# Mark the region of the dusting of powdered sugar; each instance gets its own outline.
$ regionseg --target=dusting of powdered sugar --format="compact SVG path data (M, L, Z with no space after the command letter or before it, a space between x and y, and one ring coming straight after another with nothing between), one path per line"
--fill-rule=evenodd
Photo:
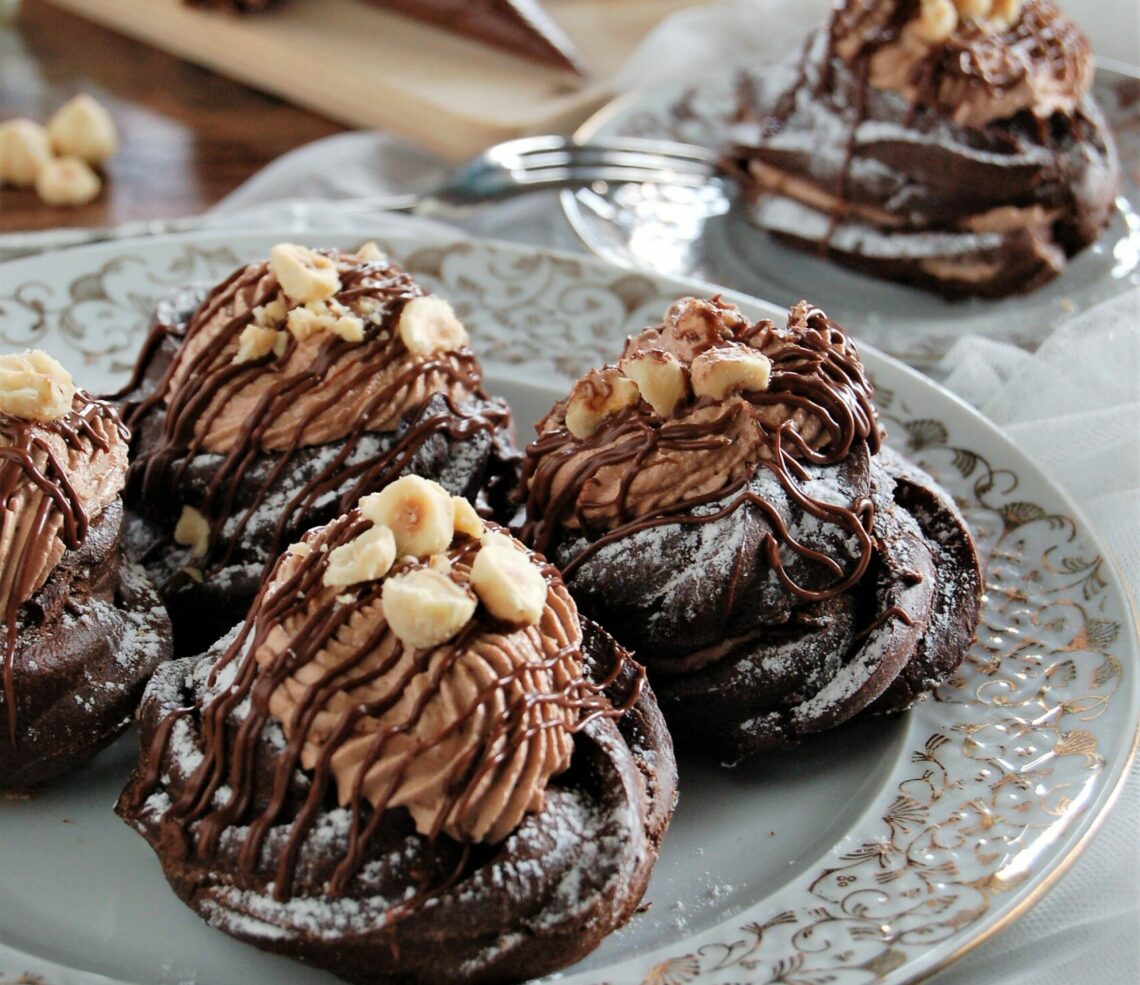
M151 606L157 607L157 595L144 569L139 565L124 559L121 566L121 577L123 585L131 596L147 602L148 608L145 612L134 608L119 609L123 632L116 654L116 661L121 667L132 668L140 666L151 667L166 654L168 647L167 639L151 625Z
M743 503L720 519L700 523L670 524L642 528L597 549L571 578L572 588L594 582L593 570L613 568L636 558L638 577L630 586L639 593L639 607L646 610L647 625L656 630L707 619L708 599L721 597L741 566L742 539L741 510L752 510L752 521L771 532L768 522L751 504ZM764 499L785 519L792 540L843 562L855 562L863 548L857 534L848 527L824 520L790 504L786 491L767 470L760 469L748 484L747 491ZM823 504L851 510L856 494L833 469L812 465L804 468L808 476L797 485L805 493ZM713 516L741 500L742 490L689 510L693 517ZM589 545L579 537L559 549L559 558L563 563ZM769 596L783 598L784 590L776 572L765 565ZM784 544L780 551L786 565L800 565L793 551Z
M256 585L265 570L265 565L259 561L230 565L210 573L209 578L210 583L219 591L225 593L235 593L248 592L251 585Z
M275 886L271 883L266 894L217 884L209 895L201 899L201 912L208 923L236 936L263 941L286 940L316 936L326 941L378 931L387 924L389 913L396 902L379 897L360 899L345 897L313 897L295 896L283 901L275 899L271 894Z
M222 527L222 538L229 540L236 536L240 527L244 528L243 540L261 543L271 542L282 516L287 513L299 490L306 488L329 469L343 453L343 446L340 442L306 447L306 455L296 457L295 468L286 474L287 478L272 484L252 510L240 510L229 516ZM344 472L382 457L388 452L394 440L392 434L365 432L338 468ZM348 479L343 483L321 494L310 507L318 510L333 506L344 488L356 479ZM202 455L202 464L211 473L222 465L223 458L217 455Z
M682 556L657 528L651 528L638 537L637 554L659 570L667 570L675 565L673 572L654 588L658 599L686 598L687 602L681 612L682 618L698 619L709 593L717 593L739 564L740 543L735 536L726 535L725 521L714 521L693 527L696 536L685 543L685 550ZM649 617L651 624L667 614L655 606ZM692 511L698 515L714 512L716 508L702 507ZM675 618L670 612L669 619Z
M880 142L906 143L911 145L945 150L952 141L952 155L974 162L1002 167L1012 166L1039 167L1052 164L1055 153L1045 146L1026 142L1015 151L1007 147L999 151L991 151L969 145L954 139L951 129L944 123L925 132L895 122L883 120L864 120L856 130L856 143L861 144L872 144ZM872 160L868 158L856 158L856 160Z
M490 965L500 960L521 944L528 940L528 936L524 933L515 931L504 934L482 950L476 955L461 963L458 967L458 972L465 977L473 975Z
M427 899L422 907L476 907L509 894L544 900L542 911L489 943L463 965L464 974L472 974L489 965L539 931L573 920L596 905L599 894L613 895L621 900L645 854L632 848L644 840L643 830L631 803L604 809L586 791L564 789L550 792L558 801L554 808L528 817L503 844L497 856L453 887ZM394 898L378 894L351 898L297 895L285 901L274 899L272 883L263 892L217 884L201 896L201 911L209 923L237 936L260 941L280 941L317 936L326 941L378 931L389 921L394 907L415 897L417 888L409 884ZM344 807L324 812L306 836L299 859L320 858L344 851L350 833L352 812ZM379 874L415 857L422 843L418 836L408 836L402 848L367 864L359 875L360 884L376 886ZM247 833L247 828L229 828L223 835L223 850L233 849ZM287 831L274 828L264 849L272 856L281 847ZM169 801L154 803L156 811Z
M337 462L343 454L343 443L337 442L318 446L307 446L305 455L297 456L293 468L267 487L251 510L237 510L225 519L221 531L221 540L230 541L239 536L241 545L273 544L281 518L292 513L300 491L306 489ZM418 447L403 468L404 473L432 476L453 495L467 495L473 476L480 476L492 439L490 434L480 432L459 440L448 440L445 455L440 455L440 447L430 439ZM338 503L360 481L355 472L371 463L384 460L409 429L405 424L395 432L364 432L335 469L348 477L305 504L305 514L336 512ZM210 585L223 592L247 593L260 580L265 569L263 560L235 561L209 572ZM208 475L216 472L224 462L223 456L203 453L197 460ZM257 481L271 466L261 462L251 475ZM480 406L460 404L460 413L476 414ZM420 417L429 417L437 412L432 400ZM187 555L182 561L192 563ZM293 523L302 518L292 516Z
M81 681L72 694L73 702L86 713L93 714L107 705L107 697L123 696L140 685L141 680L165 658L169 648L165 637L159 630L163 621L156 618L160 603L142 568L124 560L120 566L122 593L134 604L119 603L93 595L71 594L59 617L60 637L89 632L91 626L98 626L111 648L110 655L122 672L118 679L108 679L105 668L83 664ZM29 669L35 670L34 662L29 662Z
M183 717L176 720L170 732L167 747L171 759L186 776L192 775L201 763L204 757L197 744L197 737L188 720Z

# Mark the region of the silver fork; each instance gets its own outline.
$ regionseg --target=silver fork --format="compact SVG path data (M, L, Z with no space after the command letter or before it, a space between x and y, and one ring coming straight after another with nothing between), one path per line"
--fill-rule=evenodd
M716 153L696 145L639 138L613 138L580 144L567 137L543 135L515 139L493 146L449 171L442 183L424 193L359 198L334 203L340 212L400 212L435 216L459 213L514 196L543 189L591 186L595 184L645 183L690 187L704 186L720 172ZM171 219L133 222L103 229L56 229L0 236L0 260L71 246L150 235L177 233L227 225L228 216L202 215Z
M393 210L425 212L435 203L446 207L480 205L540 189L587 186L596 183L654 183L698 187L707 183L719 170L717 155L709 149L695 145L643 138L616 138L576 144L571 138L546 135L520 138L495 145L452 170L441 185L427 193L390 206Z

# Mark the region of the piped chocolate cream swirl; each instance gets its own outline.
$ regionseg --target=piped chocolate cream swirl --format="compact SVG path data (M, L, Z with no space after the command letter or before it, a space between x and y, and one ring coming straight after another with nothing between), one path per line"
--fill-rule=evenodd
M10 740L16 737L16 698L13 672L20 608L43 587L67 551L76 551L85 543L90 523L118 497L126 474L128 434L113 407L76 389L68 372L44 352L32 351L24 354L0 356L0 596L5 628L3 684Z
M502 842L528 813L542 812L547 784L570 765L574 735L596 718L619 718L640 699L640 668L624 706L614 706L604 691L626 668L621 660L604 681L586 675L578 613L555 569L435 484L409 475L365 499L349 514L311 532L280 559L247 618L210 671L210 700L167 716L144 755L150 765L127 799L136 811L159 786L178 751L169 747L186 713L201 721L202 755L163 815L163 828L178 833L198 859L212 860L239 835L238 869L249 877L257 873L270 833L284 823L289 833L274 843L273 897L290 899L299 855L332 798L351 813L348 849L332 868L326 892L334 898L346 893L368 857L375 832L393 808L406 808L419 834L464 844ZM459 876L470 858L464 849L452 874L431 873L386 919L401 920ZM256 775L254 761L265 730L280 730L282 740L269 768Z
M865 70L870 87L898 92L916 108L934 109L960 124L977 127L1024 112L1045 121L1055 113L1072 114L1093 83L1093 66L1088 39L1052 2L972 0L865 0L836 7L829 29L832 53L860 73Z
M790 84L784 69L758 72L740 86L735 125L729 135L728 163L741 180L750 217L764 229L868 272L954 296L977 295L995 297L1031 289L1060 273L1069 258L1092 242L1110 219L1120 167L1112 138L1092 96L1093 63L1088 41L1050 0L848 0L836 6L827 25L810 37Z
M243 615L263 575L290 539L348 509L359 498L409 470L442 480L456 493L481 497L512 465L508 409L482 392L480 369L464 328L446 301L426 295L414 280L371 245L354 254L278 244L268 260L248 264L194 304L188 317L164 307L127 391L127 420L136 432L135 453L128 479L127 502L142 520L131 527L130 544L162 586L181 636L205 596L218 595L231 623ZM183 651L208 645L213 639L200 633Z
M783 329L766 320L751 324L735 307L715 298L705 301L685 297L667 310L663 323L629 339L618 364L586 375L538 426L539 438L526 449L522 490L527 518L523 538L546 553L567 530L579 532L589 543L562 567L570 574L602 545L654 526L710 523L748 504L764 511L774 523L768 558L788 589L806 598L821 598L842 592L861 576L869 559L873 506L865 497L843 505L817 498L807 489L804 465L835 466L857 447L874 452L880 444L879 424L870 401L872 391L853 343L839 326L805 301L793 308ZM747 487L758 468L771 472L792 502L859 543L855 557L835 560L791 537L775 506ZM781 551L795 554L828 571L824 584L798 584L783 563ZM716 501L724 504L711 511L695 511Z

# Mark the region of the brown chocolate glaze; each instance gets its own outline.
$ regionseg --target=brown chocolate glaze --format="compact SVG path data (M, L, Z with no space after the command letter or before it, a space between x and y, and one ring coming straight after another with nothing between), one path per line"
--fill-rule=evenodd
M489 44L552 66L581 74L585 71L576 48L537 0L367 0L377 6L386 7L448 29L475 37Z
M279 0L183 0L188 6L237 12L241 13L262 11L276 4Z
M443 648L409 651L401 644L384 665L352 675L389 629L382 616L357 649L310 687L292 715L292 735L276 757L264 806L254 806L260 779L255 775L254 758L262 730L270 720L269 697L300 667L310 663L344 625L367 608L378 613L383 581L366 582L327 596L307 617L303 629L269 666L260 666L255 656L269 634L290 612L321 592L328 553L371 527L357 510L329 525L321 542L328 551L312 550L276 588L264 585L248 617L210 672L212 684L229 664L237 664L233 680L205 705L172 713L160 725L143 757L148 766L130 793L126 811L136 811L159 786L172 729L182 715L192 714L200 720L204 758L166 813L162 824L201 860L214 859L228 830L241 826L247 833L237 856L239 870L247 876L255 874L268 832L281 823L288 810L294 812L286 842L279 847L273 894L278 901L290 899L298 856L335 787L331 761L360 719L390 709L413 677L428 673L432 657L446 652L405 722L379 731L357 775L347 852L338 861L327 886L331 897L343 896L365 860L368 847L388 808L385 798L372 807L360 790L369 769L379 762L392 738L412 729L438 690L440 681L478 633L511 631L481 613ZM574 734L599 717L618 719L639 700L645 673L638 665L624 701L616 706L604 693L627 668L624 654L599 681L580 672L555 693L521 692L519 702L507 706L472 760L462 764L430 840L438 838L444 817L469 810L472 793L543 726L514 727L532 703L543 701L574 712ZM390 673L407 651L414 655L407 674L383 701L350 706L322 748L302 803L288 804L309 727L336 688L350 689ZM477 700L419 752L425 754L461 729L477 708L490 704L493 694L531 669L584 664L580 644L561 648L543 664L524 664L479 693ZM388 914L390 922L404 919L456 881L468 866L469 848L464 846L453 869L440 880L437 872ZM459 534L448 553L455 571L467 570L480 545L476 539ZM551 591L565 592L557 570L536 554L529 555L541 567ZM404 781L410 760L399 768L384 796L391 797ZM228 719L247 700L251 708L235 732Z
M808 477L800 462L832 466L848 457L857 443L877 452L881 436L871 397L873 389L866 377L856 348L844 330L817 308L803 301L790 310L787 328L780 329L767 319L743 331L740 339L769 357L772 365L768 390L741 395L753 409L785 407L783 415L753 414L754 424L763 441L763 452L752 468L771 471L794 504L824 523L844 529L859 541L857 562L849 571L838 561L795 540L772 503L748 487L750 473L731 484L639 517L630 514L628 491L639 465L654 448L693 448L723 440L732 411L698 424L663 420L643 402L607 420L595 434L584 440L575 438L563 424L541 434L526 450L520 497L525 503L527 517L522 538L540 551L549 552L572 514L590 543L562 567L567 578L602 547L643 529L672 524L690 525L714 522L750 504L760 510L771 523L773 533L767 537L767 559L786 589L802 600L819 601L843 593L863 576L871 559L874 506L868 497L844 507L815 499L800 486ZM611 530L592 529L586 516L575 507L582 490L602 467L621 464L629 468L619 494L619 522ZM832 580L820 588L801 585L787 571L780 553L781 546L827 570ZM806 442L791 422L797 410L821 422L827 439L819 446ZM568 481L560 479L561 490L555 494L555 477L565 461L585 449L591 450ZM697 513L696 509L739 492L737 496L716 511Z
M1016 22L999 31L973 20L963 20L947 40L930 47L911 67L908 78L915 91L911 112L926 108L951 116L958 108L964 90L994 100L1028 81L1031 66L1045 66L1055 83L1078 99L1090 82L1090 44L1077 25L1048 0L1033 0L1025 4ZM899 42L905 27L919 16L920 0L901 0L893 5L876 0L858 0L835 7L827 27L827 66L817 86L818 96L834 89L833 63L837 56L852 65L865 80L869 77L869 62L880 51Z
M660 660L647 643L640 650L676 742L729 764L768 751L787 748L857 717L903 711L950 677L971 643L979 615L982 580L975 545L953 502L924 474L885 449L872 463L872 494L876 504L873 559L863 579L849 591L824 601L798 604L787 619L760 622L717 645L670 660ZM624 572L636 567L636 550L607 558ZM690 563L699 572L699 557Z
M351 344L331 333L304 371L286 374L273 367L274 355L235 365L231 359L236 340L254 319L253 309L272 301L278 291L264 261L243 267L207 294L185 324L169 312L157 318L126 390L125 417L137 436L125 494L128 506L172 531L182 504L189 502L206 518L212 532L206 557L189 562L197 571L175 570L160 587L168 599L199 579L206 582L233 561L245 544L247 528L270 494L287 494L267 543L258 542L254 551L265 575L290 538L351 508L362 495L382 487L411 467L418 453L438 437L457 444L484 434L498 445L510 427L509 409L483 392L479 365L470 348L413 361L396 328L405 303L425 293L405 271L387 261L355 261L340 272L341 288L334 299L346 305L370 298L380 312L366 322L364 341ZM311 468L311 448L301 443L306 429L324 410L336 407L353 388L389 371L394 377L364 404L344 438L330 446L332 453ZM223 454L205 451L202 436L225 407L225 394L235 392L255 374L275 374L274 381L243 425L231 450ZM427 380L436 398L409 412L381 452L362 455L361 444L370 436L369 421L382 414L394 398L418 380ZM261 449L259 439L297 397L323 387L329 391L299 423L291 443L283 449ZM248 301L191 360L178 358L201 329L224 312L231 298L248 295ZM170 543L168 539L153 541L142 560L147 564ZM342 360L352 360L352 371L338 375L336 386L326 380ZM277 362L283 365L298 342L287 332L287 349ZM495 452L503 459L515 454L506 447ZM184 493L191 485L196 489L192 501ZM264 283L265 293L249 295ZM248 564L248 549L239 561Z
M20 556L10 560L20 577L9 597L4 615L5 641L3 668L3 683L9 739L15 744L17 735L16 702L13 659L17 643L17 626L20 607L31 593L37 570L28 559L46 551L45 539L58 536L46 526L52 514L57 513L64 519L59 534L68 550L77 550L85 541L91 519L69 479L65 465L57 460L49 444L43 440L42 433L49 432L60 437L71 451L84 452L92 447L108 452L111 446L92 424L96 418L113 421L125 443L130 436L112 406L79 390L75 396L71 413L62 418L49 422L29 421L0 414L0 431L5 443L0 449L0 503L6 503L25 484L34 484L43 494L35 520L36 533L24 543ZM46 457L42 467L35 461L37 453Z

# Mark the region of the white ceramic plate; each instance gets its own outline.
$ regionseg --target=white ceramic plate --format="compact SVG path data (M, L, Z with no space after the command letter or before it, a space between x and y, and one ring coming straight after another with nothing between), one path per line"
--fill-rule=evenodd
M919 290L863 275L783 244L749 223L731 204L725 187L720 181L698 191L654 185L623 185L562 192L562 200L568 219L587 247L608 262L675 275L696 276L787 305L805 296L884 351L915 365L930 365L962 335L974 332L1033 349L1065 318L1140 282L1140 70L1116 63L1099 66L1094 91L1118 140L1123 176L1116 214L1097 244L1076 257L1060 277L1027 296L995 301L976 299L951 302ZM696 87L679 85L630 94L599 110L574 136L582 140L621 134L679 139L712 147L720 146L733 105L738 72L727 66L713 72Z
M961 502L989 564L980 639L956 680L903 718L846 728L796 751L729 771L688 759L681 762L681 801L648 895L651 906L561 981L626 985L909 982L933 971L1019 914L1046 889L1089 837L1130 763L1140 698L1136 630L1123 589L1071 503L994 428L926 379L869 349L864 350L892 442L928 467ZM29 799L0 799L0 983L208 985L332 984L329 976L259 952L208 928L169 891L148 845L110 812L136 754L131 734L84 769ZM669 301L700 286L622 271L593 260L494 244L396 239L382 244L428 286L451 299L468 324L493 388L512 400L523 437L575 374L614 355L626 334L658 318ZM155 300L173 285L218 279L283 237L207 235L105 244L0 265L0 346L42 346L57 355L92 390L111 389L125 378ZM343 236L313 235L313 245L356 246ZM747 301L753 316L774 313L769 305Z

